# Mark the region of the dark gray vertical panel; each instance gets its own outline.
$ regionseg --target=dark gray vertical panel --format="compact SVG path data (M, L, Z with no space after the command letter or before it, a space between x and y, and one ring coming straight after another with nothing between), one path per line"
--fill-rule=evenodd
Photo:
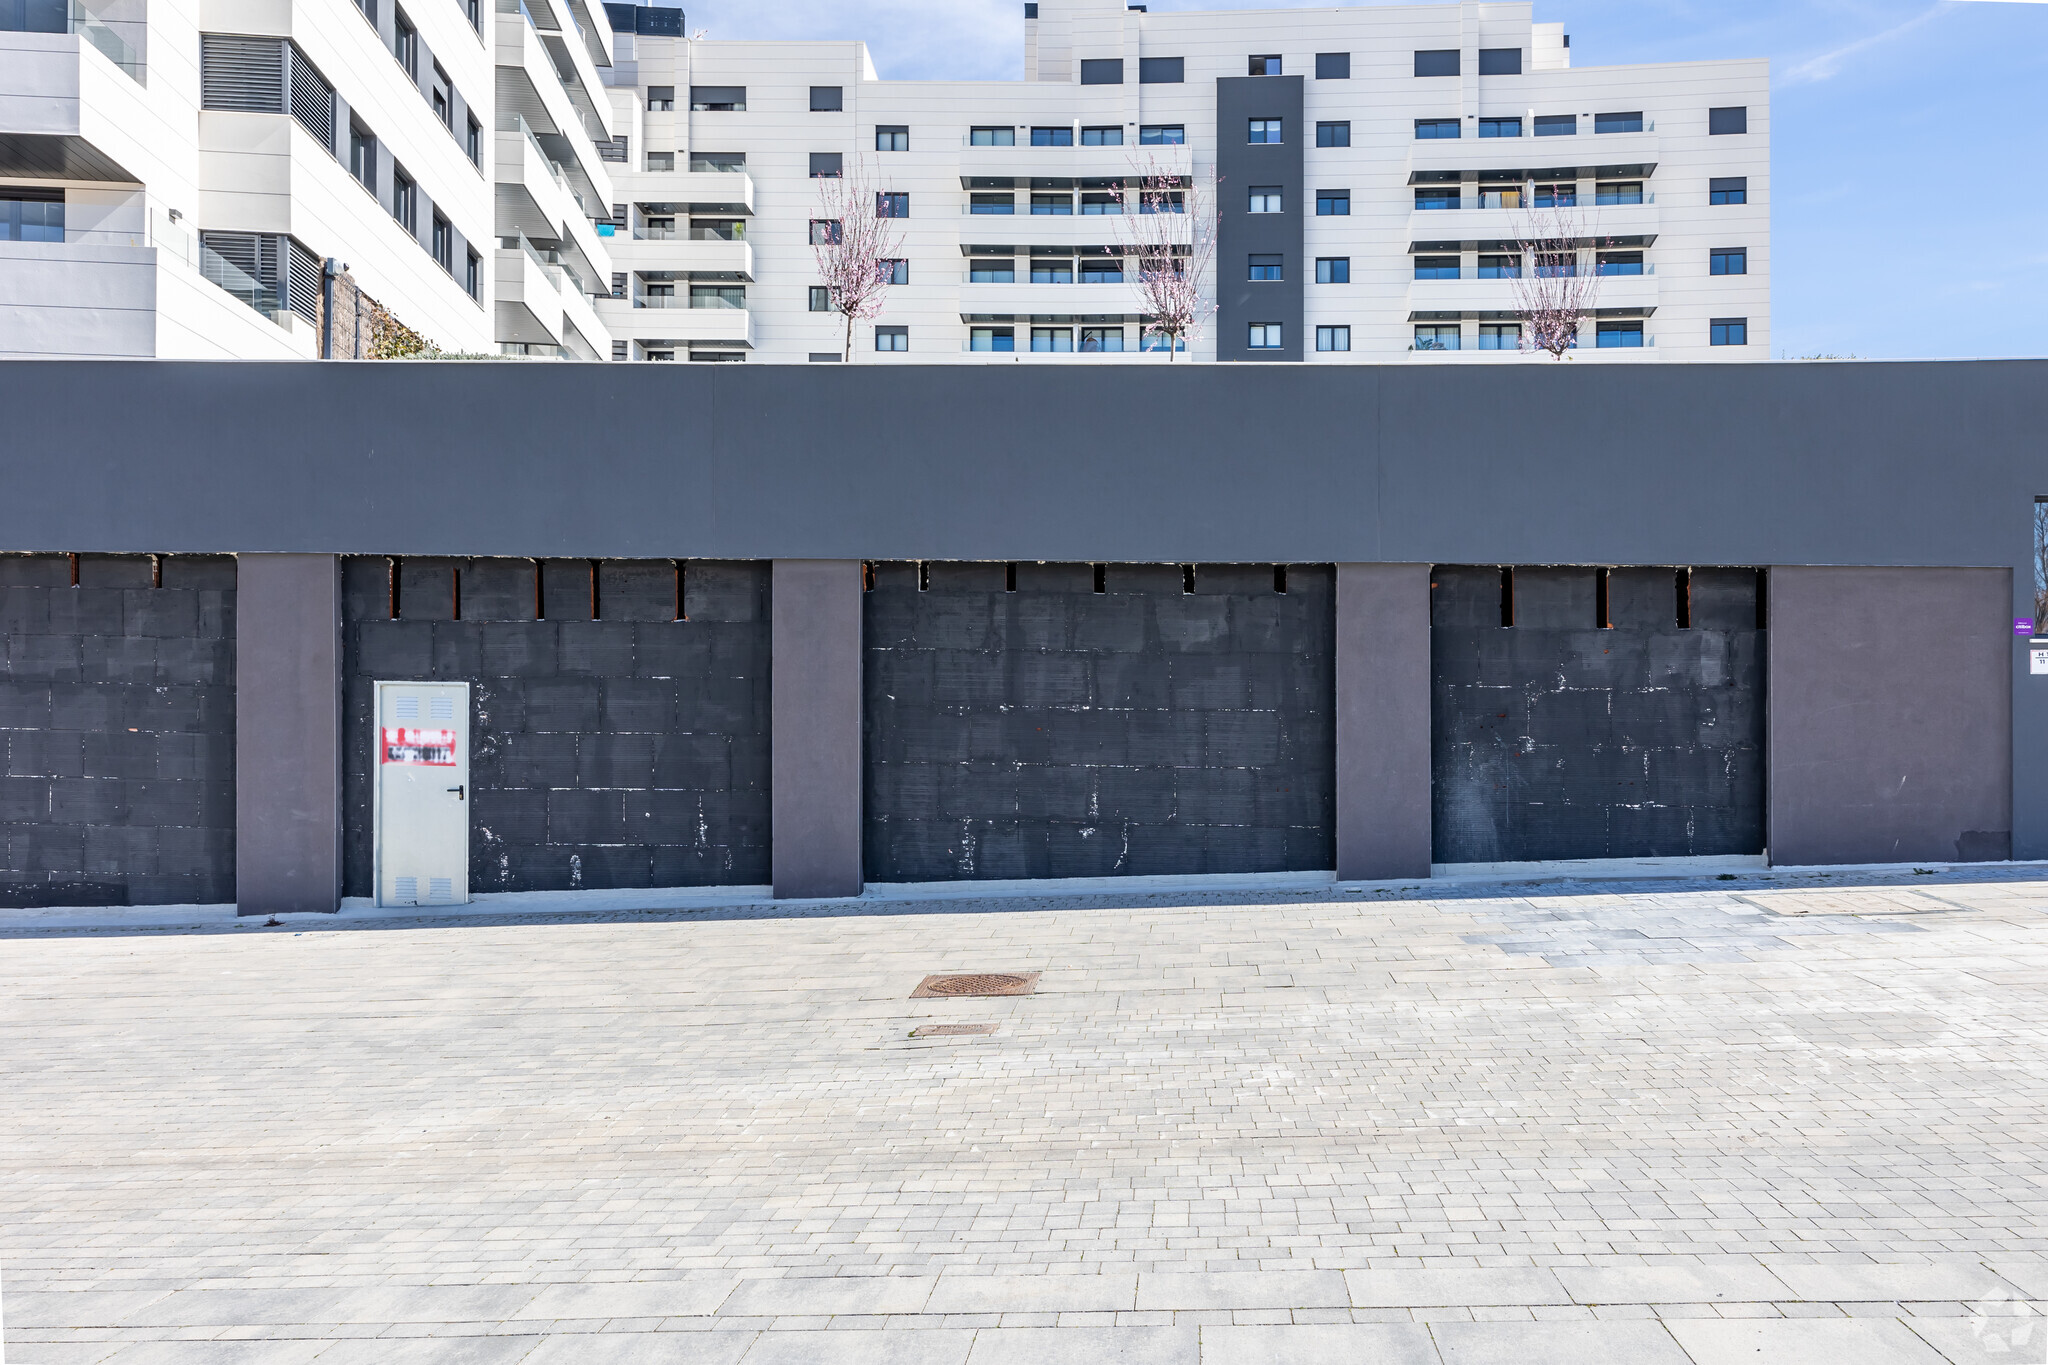
M772 740L771 787L773 889L777 898L852 896L862 889L861 757L862 565L855 560L775 560L772 568L771 649Z
M1221 360L1299 360L1303 359L1304 218L1312 209L1304 179L1303 82L1301 76L1223 77L1217 80L1217 158L1219 226L1217 245L1217 358ZM1284 261L1282 282L1249 282L1247 259L1252 253L1279 253ZM1285 344L1280 350L1252 351L1247 344L1250 323L1280 322ZM1284 213L1253 215L1248 210L1250 188L1270 185L1282 188ZM1246 139L1251 118L1283 118L1283 143L1252 145Z
M1773 567L1769 575L1769 852L1774 865L2000 860L2011 856L2012 754L2011 571L2004 569Z
M1336 868L1340 881L1429 876L1431 861L1430 682L1430 566L1421 564L1337 564L1335 643L1336 705Z
M238 567L238 640L236 678L236 887L239 912L246 915L293 911L336 911L341 886L341 843L340 560L332 555L258 554L240 556Z

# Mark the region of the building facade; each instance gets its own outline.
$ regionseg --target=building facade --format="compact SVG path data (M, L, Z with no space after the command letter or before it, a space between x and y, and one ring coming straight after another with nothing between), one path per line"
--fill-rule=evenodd
M592 304L610 269L596 226L613 194L599 148L612 138L600 69L610 63L611 35L602 8L579 0L121 0L20 0L0 9L0 356L295 358L364 355L383 316L444 351L555 354L601 360L611 347Z
M618 359L803 361L840 358L843 325L821 293L812 239L830 217L828 179L854 177L898 223L886 305L854 341L860 361L1021 363L1087 354L1095 364L1144 358L1146 305L1127 266L1149 238L1124 210L1144 201L1141 183L1184 184L1214 208L1214 255L1203 284L1217 311L1192 348L1194 360L1460 363L1510 360L1521 345L1517 275L1574 271L1595 291L1578 338L1579 360L1741 359L1769 353L1769 65L1755 59L1574 69L1562 25L1536 23L1526 2L1151 14L1122 0L1041 0L1024 6L1024 81L881 81L861 43L716 41L688 38L679 11L612 4L613 288L599 307Z

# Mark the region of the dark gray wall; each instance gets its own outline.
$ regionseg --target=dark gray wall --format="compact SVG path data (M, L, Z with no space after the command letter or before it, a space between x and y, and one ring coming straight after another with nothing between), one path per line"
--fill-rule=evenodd
M1219 361L1297 361L1303 358L1304 221L1314 204L1306 195L1303 170L1305 139L1313 139L1313 127L1304 122L1302 76L1217 78L1217 161L1218 229L1216 257L1218 311L1214 323ZM1247 257L1253 253L1278 253L1285 262L1282 282L1250 282ZM1279 351L1249 349L1247 328L1254 322L1281 322L1285 345ZM1249 191L1253 186L1280 186L1285 210L1277 214L1249 213ZM1283 143L1249 144L1248 125L1251 118L1283 118Z
M1520 567L1513 569L1504 618L1502 569L1497 566L1437 566L1432 607L1434 862L1450 863L1759 854L1764 848L1763 634L1758 627L1758 572L1752 568L1691 570L1683 605L1675 568L1619 567L1608 573L1608 629L1600 626L1598 570L1573 567Z
M766 884L769 864L768 571L760 564L691 562L683 566L685 620L677 620L674 561L599 561L577 560L549 560L537 569L533 560L399 559L398 619L391 618L390 560L357 556L344 562L346 888L349 895L372 895L374 681L463 681L471 684L472 784L470 891L478 892Z
M2012 575L2006 569L1911 570L1780 567L1770 571L1769 743L1771 860L1778 865L1860 862L1991 860L2012 856L2011 623Z
M235 898L242 914L333 911L341 891L341 692L340 561L331 555L257 554L238 560L238 627L253 643L237 655L234 732L249 739L235 748Z
M1418 564L1340 564L1335 567L1335 685L1336 873L1341 881L1429 876L1431 864L1430 639L1430 566Z
M862 885L862 565L857 561L781 560L773 562L773 633L772 637L774 894L782 899L858 895Z
M2011 615L2031 615L2031 501L2047 485L2048 362L1404 366L866 367L537 365L512 362L242 364L156 361L0 365L0 401L11 439L0 443L0 549L1110 561L1906 565L2003 567L2015 571ZM2033 678L2007 634L2017 753L2048 751L2048 679ZM2015 768L2014 849L2048 857L2048 765ZM275 413L294 413L293 459L277 458ZM1048 411L1090 439L1044 441ZM1499 441L1500 413L1517 413L1517 440ZM602 411L606 437L590 440L590 413ZM819 412L844 438L819 439Z
M7 652L0 676L0 742L5 744L5 774L0 785L0 906L223 903L235 896L235 562L222 557L166 556L159 587L150 556L79 555L75 586L69 555L0 555L0 636Z
M1334 867L1332 577L1328 566L1292 566L1280 594L1272 565L1198 565L1191 595L1180 565L1105 565L1103 594L1090 564L1017 564L1015 592L1005 590L1005 564L932 564L924 591L916 564L879 564L866 603L866 871L882 882L1324 870Z

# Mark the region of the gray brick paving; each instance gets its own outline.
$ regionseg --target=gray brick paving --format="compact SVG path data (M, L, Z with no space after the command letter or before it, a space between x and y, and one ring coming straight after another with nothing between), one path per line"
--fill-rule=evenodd
M172 931L10 933L0 953L10 1118L0 1131L0 1243L8 1358L16 1364L661 1362L1354 1361L1424 1362L2019 1361L2048 1356L2047 884L2018 870L1965 875L1512 886L812 906ZM1042 971L1031 998L908 1000L924 974L957 970ZM994 1035L911 1039L928 1022L994 1022Z

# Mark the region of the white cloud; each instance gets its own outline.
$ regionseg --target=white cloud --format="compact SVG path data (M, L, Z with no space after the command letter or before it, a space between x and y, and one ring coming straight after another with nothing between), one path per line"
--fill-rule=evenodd
M1859 53L1886 42L1923 25L1952 7L1953 0L1938 0L1930 8L1903 22L1843 45L1803 62L1787 71L1780 81L1780 85L1794 85L1824 81L1836 75L1845 61Z

